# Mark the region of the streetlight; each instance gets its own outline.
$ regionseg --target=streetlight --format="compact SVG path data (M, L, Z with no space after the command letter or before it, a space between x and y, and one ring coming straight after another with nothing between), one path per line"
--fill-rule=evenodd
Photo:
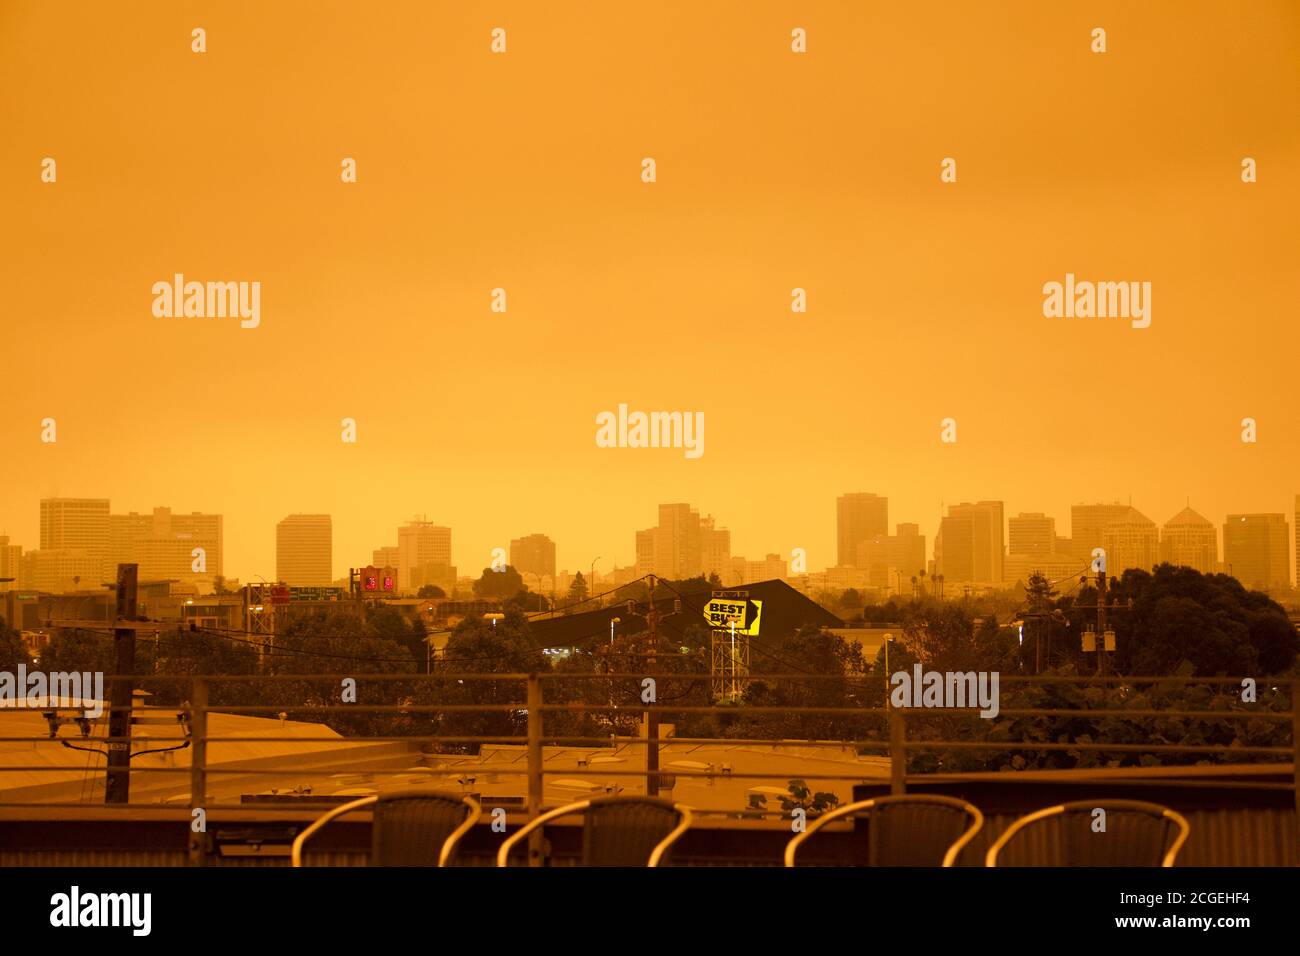
M890 682L889 663L889 645L893 642L892 633L885 633L884 638L885 662L885 688L886 696L888 697L889 686Z
M615 617L610 620L610 644L612 649L614 642L614 633L616 623L621 623L621 618Z
M592 560L589 570L588 587L588 591L589 597L594 596L594 569L595 563L603 559L598 556Z

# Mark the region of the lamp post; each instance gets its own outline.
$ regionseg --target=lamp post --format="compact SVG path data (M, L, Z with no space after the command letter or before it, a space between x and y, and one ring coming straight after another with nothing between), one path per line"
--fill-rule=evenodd
M592 560L589 570L589 577L587 582L589 598L594 596L594 565L603 558L598 556Z

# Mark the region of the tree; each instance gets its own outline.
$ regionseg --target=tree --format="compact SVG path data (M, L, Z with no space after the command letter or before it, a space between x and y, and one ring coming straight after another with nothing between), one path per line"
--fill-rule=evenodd
M430 584L426 584L419 589L416 596L422 599L441 599L446 597L445 591L437 585Z
M1190 568L1162 564L1152 572L1128 568L1107 595L1117 608L1107 617L1117 636L1115 663L1121 674L1174 674L1185 659L1192 665L1194 675L1269 675L1283 673L1293 666L1300 651L1300 639L1282 607L1262 593L1247 591L1235 578L1222 574L1207 575Z
M482 618L466 618L452 631L442 658L435 663L434 674L542 673L550 669L547 659L529 637L527 621L520 612L508 611L504 619L492 623ZM527 732L526 689L518 680L461 679L450 676L435 683L436 702L457 705L501 705L500 711L480 712L444 711L436 716L437 734L464 737L522 737ZM477 753L480 744L477 740L441 744L454 752Z
M569 591L569 598L570 602L575 604L585 600L588 596L588 587L586 581L579 570L576 574L571 584Z
M0 616L0 672L15 673L19 665L30 666L32 662L19 633L15 630L9 627L4 618Z
M473 585L474 594L478 599L503 601L526 589L522 576L513 566L508 565L500 569L484 568L480 577Z

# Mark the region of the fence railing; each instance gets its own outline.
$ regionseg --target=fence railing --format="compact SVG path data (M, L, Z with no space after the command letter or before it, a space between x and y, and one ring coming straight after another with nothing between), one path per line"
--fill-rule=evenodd
M925 776L908 773L909 756L928 751L1050 753L1173 756L1233 755L1278 763L1289 761L1300 821L1300 709L1296 706L1300 680L1261 680L1268 701L1241 708L1192 709L1151 706L1013 706L999 707L997 719L1011 719L1022 732L1019 739L945 738L926 728L935 718L978 717L979 707L894 707L879 675L755 674L739 679L744 685L833 686L848 704L678 703L638 698L647 680L708 686L707 673L437 673L427 674L358 674L350 690L394 683L401 699L372 703L346 697L348 677L341 675L243 675L106 678L155 688L155 696L178 698L176 704L105 706L95 723L86 722L81 707L62 699L37 708L48 723L48 734L0 736L0 799L0 806L83 806L97 799L97 779L104 778L104 794L120 804L131 779L147 775L189 775L189 811L249 809L249 803L227 804L207 800L211 783L227 775L249 778L339 772L338 766L260 766L254 757L213 762L208 748L214 744L284 744L280 759L291 760L293 748L311 744L406 743L447 755L493 744L522 746L520 760L492 763L490 774L524 779L524 808L530 817L543 811L546 777L575 771L546 767L545 746L644 752L644 770L583 768L582 778L643 778L646 793L655 793L672 779L717 778L718 770L661 769L658 756L665 745L783 746L827 743L888 757L890 791L899 795ZM1153 722L1254 721L1258 726L1290 724L1286 743L1244 744L1032 739L1054 719ZM662 719L707 716L726 722L817 716L836 718L844 733L813 739L788 735L657 735ZM308 734L212 733L209 725L212 714L348 723L360 714L393 715L403 733ZM1003 688L1081 685L1098 690L1193 687L1241 689L1244 678L1001 675ZM19 772L66 779L80 773L92 796L74 801L10 801L6 776ZM25 763L8 743L89 751L82 769L41 758ZM454 716L506 715L511 733L481 733L454 726ZM107 734L113 713L130 716L131 726L174 724L175 734ZM132 766L133 758L172 749L189 751L189 766ZM255 690L267 700L276 684L306 696L302 703L235 703ZM807 781L865 782L874 779L862 772L832 773L811 768L798 776ZM570 694L582 683L586 699L548 700L546 689L564 681ZM733 770L727 775L742 780L791 780L791 774ZM372 778L410 776L413 769L367 768ZM1289 694L1289 708L1279 709L1283 687ZM582 723L603 732L572 732ZM608 691L608 703L590 699ZM473 698L509 696L484 703Z

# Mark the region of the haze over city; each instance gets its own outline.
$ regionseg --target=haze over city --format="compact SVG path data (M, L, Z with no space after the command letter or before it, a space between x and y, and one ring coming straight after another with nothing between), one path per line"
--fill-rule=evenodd
M1067 522L1072 503L1123 500L1161 523L1190 501L1205 516L1289 510L1300 468L1300 433L1287 382L1296 353L1294 211L1300 191L1295 20L1265 5L1243 44L1244 22L1113 10L1120 41L1099 57L1074 39L1092 26L1078 9L1012 3L1016 25L957 5L926 24L932 42L917 47L906 8L810 8L802 18L813 52L790 55L788 13L776 3L637 19L637 45L611 42L624 27L578 9L509 4L517 42L506 56L483 56L479 35L493 26L475 9L376 11L364 18L301 17L287 8L225 7L205 12L213 47L199 58L167 37L191 26L180 13L135 19L91 4L72 31L58 28L56 5L6 5L0 22L0 83L29 89L3 103L7 139L30 149L0 151L0 199L17 229L0 233L0 283L7 291L6 412L0 422L0 531L34 548L40 497L109 497L122 512L163 505L226 515L230 571L271 576L275 521L294 511L334 515L336 572L413 514L454 527L456 565L481 568L492 549L535 529L552 535L563 567L633 560L630 530L647 524L658 501L689 501L731 528L737 554L806 549L811 567L824 567L835 546L828 501L854 488L889 495L892 515L934 536L944 503L993 498ZM702 410L708 419L707 453L695 460L669 449L598 448L595 416L626 401L634 408ZM1153 323L1043 317L1042 287L1066 274L1152 282ZM195 278L260 281L261 324L153 316L151 286L180 272ZM215 107L240 115L237 134L196 136L196 117ZM43 154L59 160L57 186L33 172ZM356 158L357 182L339 183L339 157ZM1241 183L1242 156L1258 160L1258 181ZM1258 421L1258 443L1241 442L1242 418ZM644 156L659 162L653 186L639 178ZM44 418L58 421L58 443L40 442ZM357 421L356 444L340 442L341 419ZM940 181L941 158L956 158L957 181ZM807 312L791 313L791 289L806 289ZM957 442L940 443L942 419L956 420ZM509 293L507 312L491 311L495 288ZM81 63L96 62L100 81L84 84ZM414 99L392 97L393 85L427 91ZM296 81L267 85L272 68Z

